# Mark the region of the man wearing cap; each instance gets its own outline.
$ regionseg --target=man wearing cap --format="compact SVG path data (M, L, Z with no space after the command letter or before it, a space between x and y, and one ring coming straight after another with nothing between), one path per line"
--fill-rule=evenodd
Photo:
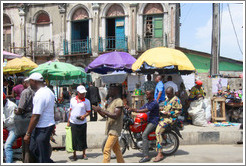
M13 161L13 151L12 147L15 140L16 140L16 136L14 131L15 129L14 123L14 119L15 113L14 115L14 110L17 109L17 105L13 102L6 98L6 96L3 92L3 118L4 128L5 128L9 131L8 136L7 138L4 146L6 159L6 163L12 163Z
M35 93L31 88L29 85L29 81L28 78L24 80L24 84L27 88L24 89L21 94L19 102L18 109L14 111L16 115L23 115L25 118L25 123L29 123L32 115L33 103L33 98ZM23 163L31 163L35 162L35 160L31 155L29 149L29 145L24 142L24 135L19 135L22 136L22 159ZM19 130L23 130L23 126L27 126L25 125L20 126L20 124L18 123L22 123L24 122L23 121L19 121L19 122L15 120L15 125L17 129L19 126ZM26 132L27 131L27 127L26 129L22 132Z
M33 98L33 106L32 115L24 140L26 144L30 144L30 148L29 148L31 152L34 156L38 163L53 163L53 160L51 160L49 152L51 147L50 144L50 138L55 126L54 111L55 100L55 96L53 92L46 86L45 86L43 80L44 82L43 76L39 73L32 73L27 80L29 80L30 85L32 89L35 93L35 96Z
M88 159L85 152L88 147L87 146L87 122L86 118L89 114L90 116L91 108L90 101L87 99L85 97L87 91L83 85L81 85L77 87L77 89L78 95L72 98L70 102L70 111L67 126L71 126L72 136L72 144L74 152L73 153L73 160L76 161L77 159L76 151L83 151L82 157L85 161L86 160Z
M118 138L121 134L121 131L123 127L123 101L121 98L121 94L122 92L119 86L120 85L112 84L111 85L109 89L109 97L112 97L112 101L107 108L107 110L103 110L98 106L96 106L92 105L92 108L105 118L107 118L106 125L106 129L105 133L108 137L103 151L103 163L109 163L111 158L111 151L113 150L116 155L117 162L120 163L124 163L124 161L123 156L121 152L119 143Z

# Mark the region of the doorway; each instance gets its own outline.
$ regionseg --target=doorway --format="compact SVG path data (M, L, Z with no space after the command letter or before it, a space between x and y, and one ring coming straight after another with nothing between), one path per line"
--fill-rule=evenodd
M72 32L71 41L71 51L73 54L76 53L86 53L88 48L88 44L89 28L89 22L88 20L85 20L81 21L73 21L71 25Z

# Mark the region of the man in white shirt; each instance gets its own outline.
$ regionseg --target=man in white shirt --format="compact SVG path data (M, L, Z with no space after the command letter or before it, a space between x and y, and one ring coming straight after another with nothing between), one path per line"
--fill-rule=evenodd
M13 161L13 151L12 147L15 140L16 140L16 136L14 130L15 129L14 122L14 110L17 109L17 105L8 99L7 99L5 94L3 92L3 116L4 128L5 128L9 131L8 136L7 138L4 146L6 159L6 163L12 163Z
M168 76L167 81L164 85L165 90L166 89L171 86L173 89L176 96L178 95L178 87L172 80L172 76Z
M28 78L31 88L36 92L34 97L33 98L33 108L32 115L27 132L24 138L25 143L29 144L30 142L30 150L31 152L35 157L38 163L53 163L53 160L50 159L50 138L55 126L54 113L55 96L53 92L46 86L44 84L43 80L43 76L39 73L33 73Z

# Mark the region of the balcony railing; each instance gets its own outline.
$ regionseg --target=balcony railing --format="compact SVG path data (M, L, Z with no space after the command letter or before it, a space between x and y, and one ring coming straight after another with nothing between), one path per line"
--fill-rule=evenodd
M39 41L31 42L30 49L31 47L31 52L35 55L41 55L39 56L45 55L49 56L50 55L54 55L54 41L50 41L50 40L48 41Z
M80 40L73 40L70 42L64 40L63 43L64 51L64 55L79 54L87 54L91 53L91 39L87 38L88 39Z
M165 46L164 43L164 39L162 38L145 37L144 37L138 37L138 51L144 51L149 49L152 48L163 46Z
M119 51L123 51L127 52L128 50L128 38L126 37L118 37L112 36L114 37L108 37L104 38L100 37L99 40L99 52L116 51L114 50Z

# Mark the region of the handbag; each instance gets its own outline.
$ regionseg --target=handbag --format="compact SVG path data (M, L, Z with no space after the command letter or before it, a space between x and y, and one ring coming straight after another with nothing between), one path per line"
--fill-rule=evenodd
M74 152L72 144L72 136L71 127L69 126L67 126L65 127L66 131L66 142L65 140L66 144L66 150L69 154L70 153Z
M14 118L15 131L15 135L18 137L23 136L26 134L29 124L32 114L31 112L29 113L28 113L20 115L15 115Z

